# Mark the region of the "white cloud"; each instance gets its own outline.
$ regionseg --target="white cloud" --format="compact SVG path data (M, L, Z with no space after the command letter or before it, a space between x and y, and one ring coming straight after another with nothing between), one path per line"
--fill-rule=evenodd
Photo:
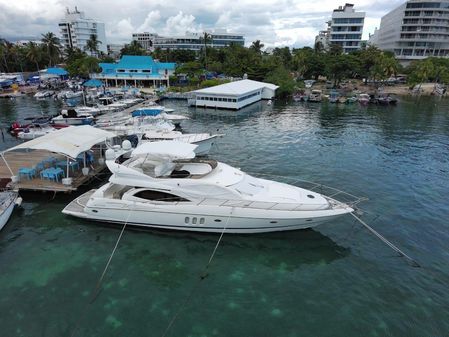
M183 35L186 31L197 32L218 28L222 28L245 35L247 45L256 40L260 40L267 46L279 46L286 45L299 47L305 45L312 45L317 32L325 28L325 22L330 18L333 9L339 5L344 5L345 0L340 3L333 0L322 0L318 3L310 0L241 0L237 1L221 0L204 0L197 2L181 2L177 0L130 0L124 5L123 0L94 1L90 0L0 0L0 35L7 38L40 37L41 34L49 31L58 32L58 21L63 18L66 6L72 9L76 6L88 16L105 22L108 42L129 42L133 32L147 31L165 35ZM401 4L405 0L359 0L355 6L356 10L366 11L366 23L364 31L364 38L379 25L380 17Z
M161 19L161 15L159 10L155 10L149 12L143 23L137 30L139 32L145 32L156 33L157 31L155 27L158 27L160 19Z
M188 31L189 32L200 32L202 29L202 25L198 25L195 21L195 17L190 14L184 14L181 10L177 15L169 17L166 22L165 28L164 29L163 34L170 35L181 35Z
M114 24L107 26L106 27L107 32L106 33L108 41L109 42L127 42L131 39L132 33L136 31L135 30L131 22L131 18L127 18L121 20Z

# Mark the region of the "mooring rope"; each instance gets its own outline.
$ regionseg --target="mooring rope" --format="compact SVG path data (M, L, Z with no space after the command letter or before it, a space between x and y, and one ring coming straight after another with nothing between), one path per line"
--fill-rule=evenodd
M94 303L100 292L103 281L105 275L113 258L120 241L127 226L130 216L132 212L132 208L130 208L125 222L117 239L114 247L111 253L103 271L100 277L97 282L95 287L92 293L91 299L87 302L84 308L82 316L78 319L71 335L71 337L75 336L76 333L82 320L86 314L88 305Z
M200 276L195 285L190 292L184 301L179 307L161 337L165 337L177 319L181 312L188 303L197 289L200 284L208 275L207 270L209 267L221 242L229 221L233 212L234 208L232 208L230 214L227 219L221 233L219 238L209 259L209 260Z
M420 266L417 262L417 261L412 258L405 253L384 237L356 215L353 213L349 213L373 234L388 246L395 251L402 257L406 258L411 264L414 267L420 267Z

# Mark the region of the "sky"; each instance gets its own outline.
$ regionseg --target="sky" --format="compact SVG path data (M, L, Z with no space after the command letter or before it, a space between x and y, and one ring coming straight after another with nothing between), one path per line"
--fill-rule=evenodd
M330 18L333 9L345 3L328 0L315 1L311 0L212 0L190 1L168 0L16 0L0 0L0 37L10 40L31 39L40 39L42 33L52 31L58 35L58 22L62 19L67 8L73 10L75 6L88 17L96 19L105 23L107 43L124 43L130 41L133 32L152 32L161 35L183 35L186 31L195 32L209 31L215 29L225 29L229 32L242 33L245 37L246 45L250 45L252 41L259 40L267 47L280 47L285 46L294 47L313 46L314 39L319 30L325 29L326 23ZM365 11L366 15L363 36L365 40L379 25L381 17L404 2L406 0L360 0L354 3L356 11Z

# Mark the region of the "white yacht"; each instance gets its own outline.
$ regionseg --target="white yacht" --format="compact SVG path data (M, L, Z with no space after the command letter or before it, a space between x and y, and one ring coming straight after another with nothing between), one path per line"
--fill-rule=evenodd
M122 163L116 162L114 154L106 153L106 163L112 174L108 183L96 190L92 190L80 196L64 208L63 213L86 219L115 223L126 223L130 225L166 229L204 232L253 233L293 230L309 228L354 211L349 205L315 192L287 184L254 177L226 164L212 160L201 160L194 157L195 145L172 141L163 141L143 144L132 151L131 158Z
M5 190L0 192L0 230L3 228L9 219L12 213L15 206L21 204L22 200L21 198L16 191L9 190Z

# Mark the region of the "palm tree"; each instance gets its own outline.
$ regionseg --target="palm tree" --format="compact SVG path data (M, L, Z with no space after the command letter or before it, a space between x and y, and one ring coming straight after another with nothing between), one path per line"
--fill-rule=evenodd
M386 77L390 77L393 75L396 77L397 74L399 69L399 64L397 60L396 60L394 56L393 57L389 57L384 55L382 55L382 63Z
M202 37L201 38L204 44L204 48L205 66L206 71L207 69L207 43L212 40L211 34L204 32Z
M8 41L4 39L0 39L0 52L3 63L4 69L7 72L9 72L8 61L7 62L8 45Z
M26 46L27 50L26 51L26 57L32 62L36 64L36 68L38 72L39 70L39 62L41 59L41 51L39 47L38 47L36 43L31 41Z
M254 50L257 54L260 54L261 53L261 49L265 46L264 45L260 40L257 40L251 43L253 44L250 47L250 49Z
M324 47L323 43L321 41L317 41L314 45L314 49L315 53L319 53L323 52L325 48Z
M97 35L93 34L92 34L86 44L85 49L85 50L89 50L91 54L91 56L98 56L98 44L100 44L102 42L97 39Z
M60 55L60 43L58 38L51 32L49 32L45 34L42 34L42 41L47 51L47 54L49 58L49 66L53 65L52 64L52 60L57 61Z
M433 64L431 60L430 59L426 59L423 61L419 62L419 63L416 70L417 75L420 81L419 90L421 89L422 83L426 81L435 74L435 69Z

